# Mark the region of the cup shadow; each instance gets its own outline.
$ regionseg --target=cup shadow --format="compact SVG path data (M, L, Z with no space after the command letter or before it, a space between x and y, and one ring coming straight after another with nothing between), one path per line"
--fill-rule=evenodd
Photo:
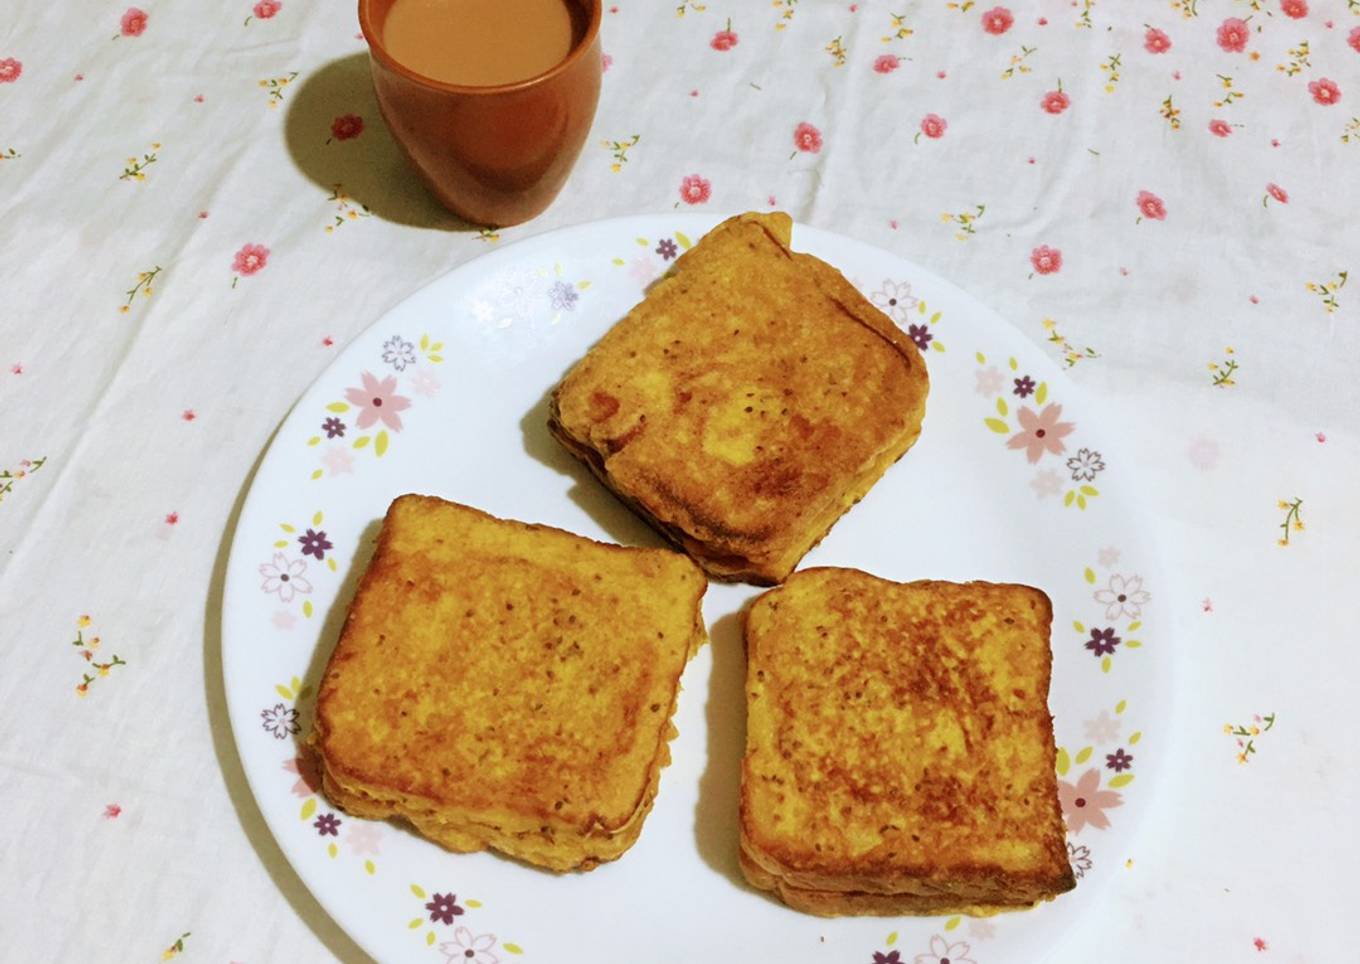
M474 232L481 230L448 212L423 186L391 136L382 118L370 76L368 54L362 53L339 58L306 75L290 95L285 127L285 144L296 166L304 175L326 191L343 190L350 200L364 206L372 215L394 223L455 232ZM355 114L364 121L361 134L342 140L332 135L331 126L336 118Z
M344 964L371 964L372 960L335 922L320 905L290 865L265 822L248 784L232 734L226 703L221 657L222 649L221 624L225 576L232 541L246 496L270 443L272 436L249 471L235 499L216 553L204 615L203 679L213 748L228 794L242 829L273 883L293 910L331 954Z
M707 731L707 764L701 777L694 813L694 832L697 851L704 862L741 889L756 892L745 879L739 864L740 831L739 816L741 765L745 750L746 721L745 672L746 660L743 635L743 612L734 612L719 618L709 629L712 666L705 712Z

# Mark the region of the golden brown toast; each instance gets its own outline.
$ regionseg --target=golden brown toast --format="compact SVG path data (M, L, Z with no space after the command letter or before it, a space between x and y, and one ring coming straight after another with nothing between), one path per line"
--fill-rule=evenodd
M919 436L928 388L926 366L913 342L827 263L789 249L792 220L781 214L744 214L724 222L678 259L670 273L593 347L554 390L549 410L552 433L629 506L716 576L768 584L780 581Z
M1027 907L1074 888L1056 782L1054 742L1049 708L1051 603L1043 592L1023 585L932 582L893 583L850 568L803 570L753 602L746 615L748 729L740 805L742 865L752 885L777 892L788 905L819 915L981 912Z
M586 869L617 857L636 840L666 764L680 674L705 637L699 606L707 581L690 559L672 551L606 545L549 527L502 520L463 505L410 494L394 500L320 686L312 742L320 759L324 793L337 805L358 817L403 817L426 836L456 851L494 849L553 870Z

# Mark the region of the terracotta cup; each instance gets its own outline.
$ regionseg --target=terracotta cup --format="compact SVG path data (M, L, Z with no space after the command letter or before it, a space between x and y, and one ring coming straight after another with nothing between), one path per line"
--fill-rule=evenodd
M391 57L383 42L383 26L394 0L359 0L359 23L369 47L372 76L379 106L386 124L418 175L443 205L465 220L482 225L509 226L534 218L552 202L564 184L588 134L598 102L602 71L600 39L601 0L571 0L578 28L576 44L565 59L546 72L521 82L485 87L450 84L419 75Z

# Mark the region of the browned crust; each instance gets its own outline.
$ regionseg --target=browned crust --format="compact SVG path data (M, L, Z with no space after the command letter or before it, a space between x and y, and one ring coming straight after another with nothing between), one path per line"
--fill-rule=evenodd
M905 368L916 393L914 406L900 411L901 428L877 450L867 454L854 471L834 476L834 483L815 501L792 507L799 512L758 527L737 528L722 516L709 512L693 498L663 477L647 476L645 485L621 481L611 469L611 457L641 429L636 425L620 439L597 439L583 426L572 425L562 417L562 394L577 369L553 390L549 408L549 431L622 501L670 541L691 555L712 577L770 585L783 580L809 550L820 542L836 522L918 440L929 386L927 368L913 342L893 322L869 303L835 268L810 255L792 252L788 247L791 223L786 216L746 214L726 220L677 261L672 274L652 289L649 299L682 282L684 269L705 245L712 245L739 225L755 225L789 259L809 274L820 291L842 315L877 336Z
M376 550L362 578L336 648L329 661L318 696L316 718L307 743L316 751L325 795L341 809L366 818L400 817L442 845L461 852L491 847L553 870L587 869L602 861L615 859L635 841L657 791L660 770L670 762L668 743L676 734L671 720L678 704L679 680L686 663L706 638L700 606L707 582L691 561L669 551L628 548L592 540L553 527L502 520L482 511L423 496L403 496L392 503L378 538ZM670 618L684 610L693 613L682 659L669 677L665 716L641 715L664 721L631 803L622 801L618 808L589 807L589 798L582 800L575 820L552 810L547 801L515 800L496 805L504 812L517 813L520 827L500 825L496 819L416 786L400 772L374 770L374 761L361 753L351 761L331 747L338 720L354 708L344 706L333 680L361 642L355 635L357 622L394 576L386 561L393 555L397 529L391 522L401 507L423 506L455 509L467 518L495 524L500 530L513 529L517 537L551 534L562 545L588 544L590 554L639 559L667 557L664 562L645 564L644 569L658 575L645 577L637 570L637 593L646 593L646 581L667 572L693 580L691 592L673 591L674 599L689 598ZM623 734L634 724L619 719L616 731ZM408 582L405 599L417 603Z
M1007 870L991 862L970 863L952 855L946 868L934 853L921 852L908 856L913 846L905 841L886 852L882 847L857 857L819 843L814 850L810 834L793 843L768 832L770 815L762 812L753 795L754 767L761 754L771 752L749 728L740 799L743 871L754 886L775 892L792 907L821 915L986 912L1027 907L1075 888L1075 878L1067 861L1063 818L1056 790L1056 749L1046 705L1034 710L1043 714L1042 763L1029 792L1042 792L1043 813L1038 814L1035 841L1046 855L1044 863L1030 872ZM1047 640L1053 611L1047 595L1034 587L990 584L895 583L860 571L825 567L799 571L783 586L763 594L744 612L744 636L748 658L748 701L758 694L749 681L774 657L762 651L760 634L752 629L753 617L760 618L763 609L778 606L781 596L808 580L827 577L860 580L866 593L891 588L929 589L946 584L994 607L1003 599L1023 599L1033 610ZM1046 649L1035 699L1045 704L1051 681L1051 652ZM910 808L920 804L907 797L898 805ZM924 753L926 748L903 748L904 753ZM782 718L791 720L787 706Z
M1006 912L1030 909L1048 898L1032 901L1012 903L990 903L966 900L950 894L880 893L848 890L838 891L795 887L761 867L746 850L742 849L739 854L739 862L745 878L755 888L775 894L784 904L797 911L823 917L860 916L942 916L960 914L975 917L984 917Z

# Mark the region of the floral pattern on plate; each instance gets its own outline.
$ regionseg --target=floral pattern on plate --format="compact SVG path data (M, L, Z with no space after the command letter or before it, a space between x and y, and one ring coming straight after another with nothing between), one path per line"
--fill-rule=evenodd
M444 344L423 333L417 342L411 342L398 333L385 339L373 366L360 372L343 394L343 399L325 404L325 414L317 420L317 433L308 438L306 444L319 450L320 466L310 473L313 480L353 473L357 456L369 452L378 459L386 455L394 438L407 426L402 416L416 404L403 390L425 398L433 397L442 385L431 366L444 362Z
M1006 437L1006 448L1021 452L1028 463L1037 468L1029 485L1039 499L1062 494L1061 505L1085 510L1101 493L1092 483L1107 467L1100 451L1084 446L1072 450L1068 438L1077 430L1076 422L1064 419L1063 405L1050 399L1048 382L1036 380L1028 371L1023 371L1016 357L1007 358L1007 373L990 363L984 353L978 351L974 357L979 367L974 374L974 389L977 394L992 398L995 414L984 418L982 423L993 432Z

